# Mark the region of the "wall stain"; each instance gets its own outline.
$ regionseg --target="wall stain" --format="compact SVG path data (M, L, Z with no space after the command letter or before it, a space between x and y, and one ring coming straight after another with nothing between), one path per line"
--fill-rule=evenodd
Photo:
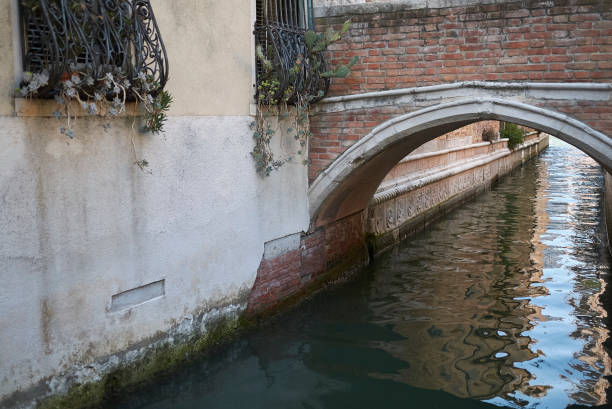
M51 346L51 324L53 312L49 304L48 298L44 298L41 302L41 327L43 346L44 353L47 355L51 354L53 352Z

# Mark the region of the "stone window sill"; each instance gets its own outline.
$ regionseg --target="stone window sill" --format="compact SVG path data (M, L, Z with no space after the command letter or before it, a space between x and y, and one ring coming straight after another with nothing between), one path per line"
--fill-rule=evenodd
M54 112L59 111L64 116L63 112L64 108L51 99L21 98L16 97L14 100L14 112L16 117L55 117ZM126 111L118 116L121 117L135 117L142 116L142 112L137 102L125 102ZM71 101L71 115L75 117L93 117L100 118L100 115L89 115L76 101Z

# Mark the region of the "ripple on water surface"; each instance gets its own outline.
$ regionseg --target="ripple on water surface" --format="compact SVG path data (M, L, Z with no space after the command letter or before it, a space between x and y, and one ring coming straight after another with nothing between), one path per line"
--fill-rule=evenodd
M570 146L554 139L539 159L514 172L491 191L455 211L422 233L380 258L360 280L320 296L282 320L235 343L206 360L199 361L111 406L123 408L424 408L473 408L501 406L519 407L562 408L572 404L604 405L611 365L604 343L607 339L606 314L599 297L605 290L610 261L603 242L601 227L602 176L597 163Z

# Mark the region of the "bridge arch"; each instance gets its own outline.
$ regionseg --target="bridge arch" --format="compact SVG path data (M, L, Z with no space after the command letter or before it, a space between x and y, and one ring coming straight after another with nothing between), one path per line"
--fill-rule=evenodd
M347 149L316 177L309 190L309 209L313 226L322 226L365 209L370 199L387 173L405 156L424 143L437 137L471 123L483 120L501 120L526 126L558 137L585 152L607 169L612 169L612 139L582 122L559 112L517 101L493 97L475 97L462 99L430 106L390 119L373 128L370 132Z

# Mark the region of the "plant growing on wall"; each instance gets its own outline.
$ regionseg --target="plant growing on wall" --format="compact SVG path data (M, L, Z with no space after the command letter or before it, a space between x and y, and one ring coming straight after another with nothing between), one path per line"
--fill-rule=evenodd
M40 98L53 98L59 106L53 116L66 118L59 131L70 138L75 136L73 126L79 108L88 114L113 119L126 111L126 102L133 101L141 105L144 115L143 130L158 133L162 131L172 99L171 95L163 89L168 77L166 54L149 0L22 0L20 4L24 23L25 71L21 85L17 90L18 96ZM147 162L143 160L134 162L143 168Z
M291 156L279 159L275 158L270 146L271 139L275 132L271 119L272 115L278 119L292 118L293 124L286 129L299 143L300 147L297 153L302 158L306 152L307 144L310 136L308 115L310 104L322 98L329 86L330 78L342 78L349 74L351 66L356 63L356 56L347 64L342 64L332 69L328 69L322 53L332 44L338 41L349 30L350 20L344 23L340 31L336 31L330 28L324 33L319 33L309 30L298 38L297 51L293 49L283 54L283 48L271 40L266 47L259 43L256 48L256 54L259 67L258 80L256 93L257 105L256 119L252 125L254 133L255 145L251 154L255 161L257 173L263 176L267 176L286 162L292 160ZM268 39L278 38L277 28L268 27L269 33ZM287 61L292 61L292 65L287 65ZM288 58L280 58L281 54ZM291 115L291 105L294 109ZM302 163L307 164L305 158Z
M485 128L482 132L482 140L486 142L492 142L498 139L498 137L497 133L494 129L489 127L490 128Z
M524 131L519 127L515 124L511 123L506 123L504 127L500 132L500 138L508 138L508 148L513 151L516 147L524 142Z
M166 114L172 101L172 96L166 91L162 89L154 98L150 91L158 86L154 79L141 71L132 83L121 70L115 70L114 73L108 72L101 78L94 78L90 67L86 65L79 67L73 64L70 71L65 74L56 84L52 92L58 108L54 113L55 117L65 116L66 120L65 125L60 128L60 132L73 139L72 124L76 117L75 108L80 106L83 111L90 115L95 115L110 118L118 116L126 111L126 103L129 93L134 94L144 109L144 123L143 130L155 133L162 132L164 123L167 119ZM49 85L49 74L46 69L41 72L25 72L21 87L17 89L18 96L26 97L37 97L40 88Z

